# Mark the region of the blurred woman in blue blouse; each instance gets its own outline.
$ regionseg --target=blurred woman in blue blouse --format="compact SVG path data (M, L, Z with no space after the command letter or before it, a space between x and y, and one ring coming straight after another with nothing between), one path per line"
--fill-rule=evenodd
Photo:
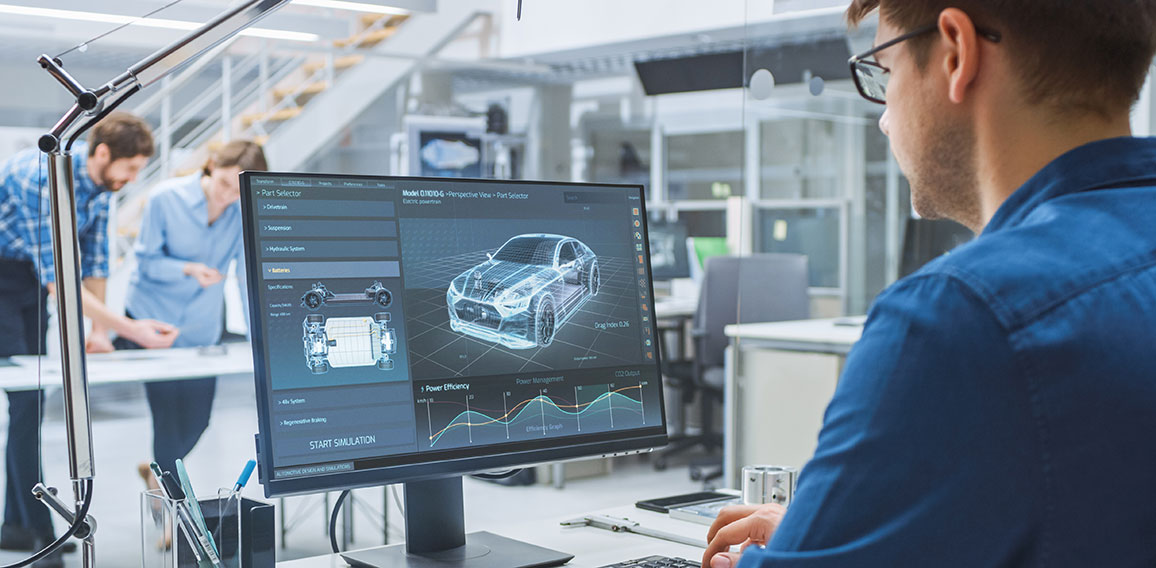
M242 279L241 294L245 300L239 172L267 170L267 162L260 146L250 141L234 141L213 152L201 173L165 181L156 187L146 209L135 248L137 266L132 276L125 309L133 317L154 318L170 322L182 331L173 347L211 346L220 343L224 319L224 276L231 262L237 260L237 275ZM216 376L197 379L146 383L145 388L153 419L153 452L155 460L164 470L175 471L175 460L187 456L208 425L216 384ZM117 349L138 348L132 341L117 339ZM150 479L146 465L141 474Z

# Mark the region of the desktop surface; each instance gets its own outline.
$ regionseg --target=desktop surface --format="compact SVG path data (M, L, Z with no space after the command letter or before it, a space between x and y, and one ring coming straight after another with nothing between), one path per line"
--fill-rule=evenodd
M556 517L552 520L522 520L512 516L507 522L486 527L493 533L516 538L534 545L572 553L575 557L565 565L569 568L600 568L614 564L657 555L695 560L700 559L706 547L706 529L703 525L675 519L666 514L638 509L631 503L589 511L590 515L602 515L632 520L647 528L680 536L684 538L701 540L701 545L695 546L632 533L618 532L592 527L564 527L559 523L572 519L573 515ZM332 554L305 558L277 563L279 568L327 568L344 567L348 565L340 555ZM638 495L639 498L653 495Z

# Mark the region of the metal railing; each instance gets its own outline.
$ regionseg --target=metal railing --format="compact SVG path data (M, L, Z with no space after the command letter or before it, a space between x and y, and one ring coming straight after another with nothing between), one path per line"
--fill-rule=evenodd
M276 113L296 107L301 96L320 82L331 88L337 76L337 61L339 57L358 53L366 37L390 25L392 18L380 18L353 36L344 47L326 50L322 55L322 64L310 71L307 65L310 59L317 60L317 56L277 49L269 42L262 43L254 53L242 56L229 53L234 41L222 44L178 74L165 78L156 92L133 108L133 112L155 125L154 134L158 150L157 159L151 161L135 182L117 194L114 209L115 236L110 244L112 258L121 259L129 253L150 187L179 171L193 169L206 158L210 144L215 141L226 142L234 138L262 139L269 136L284 119ZM173 113L174 99L182 99L180 111ZM284 89L282 96L276 98L275 91Z
M159 155L141 172L138 181L116 194L115 237L110 244L112 258L121 259L130 251L135 232L149 189L181 168L195 168L195 163L189 161L193 156L206 153L208 144L215 139L227 141L236 135L246 136L234 128L234 118L247 109L259 107L275 86L300 70L305 60L302 55L272 60L267 49L241 58L228 53L226 44L176 76L165 77L158 92L134 108L135 113L155 125L154 133ZM172 109L176 98L192 96L175 114ZM243 80L255 75L258 80Z

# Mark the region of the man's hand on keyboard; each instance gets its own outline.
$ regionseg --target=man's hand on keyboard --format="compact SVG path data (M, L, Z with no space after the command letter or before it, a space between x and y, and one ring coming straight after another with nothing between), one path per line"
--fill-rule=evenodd
M709 544L703 557L702 566L706 568L732 568L738 564L740 554L728 552L731 546L742 544L744 549L751 544L764 545L768 542L781 521L786 509L780 504L768 504L760 506L740 505L723 508L709 530L707 538Z

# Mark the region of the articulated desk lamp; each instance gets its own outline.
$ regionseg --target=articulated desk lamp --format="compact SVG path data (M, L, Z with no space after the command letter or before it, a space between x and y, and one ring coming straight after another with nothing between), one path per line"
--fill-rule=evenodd
M95 564L94 521L89 515L94 474L88 391L84 353L83 324L73 171L70 151L73 144L83 133L140 90L156 82L183 64L223 42L291 0L246 0L184 37L132 66L125 72L95 90L86 89L64 69L59 59L43 55L38 59L41 66L66 88L76 101L49 133L39 139L39 149L48 155L54 264L57 272L56 303L60 329L62 374L70 474L75 494L77 513L73 512L50 488L38 483L32 492L64 518L71 526L60 538L45 549L12 567L26 566L48 555L73 536L84 540L83 567L90 568Z

